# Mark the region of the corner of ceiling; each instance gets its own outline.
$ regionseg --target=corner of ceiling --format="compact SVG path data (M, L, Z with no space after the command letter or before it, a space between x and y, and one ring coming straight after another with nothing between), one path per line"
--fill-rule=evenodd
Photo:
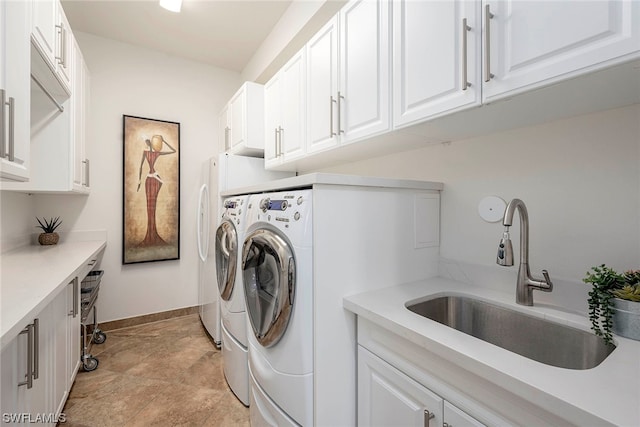
M242 81L252 81L263 84L267 82L298 50L302 48L313 35L340 10L347 0L293 0L274 28L260 46L241 73Z

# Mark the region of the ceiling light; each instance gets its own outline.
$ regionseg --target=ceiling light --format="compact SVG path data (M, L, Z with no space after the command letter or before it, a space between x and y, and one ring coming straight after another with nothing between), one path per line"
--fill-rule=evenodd
M180 12L182 0L160 0L159 2L160 6L172 12Z

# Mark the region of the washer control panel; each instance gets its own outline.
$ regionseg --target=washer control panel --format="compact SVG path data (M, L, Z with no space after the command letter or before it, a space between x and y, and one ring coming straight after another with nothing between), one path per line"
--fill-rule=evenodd
M245 199L245 197L235 197L224 200L223 204L224 210L222 214L223 218L225 216L234 218L239 225L243 210Z

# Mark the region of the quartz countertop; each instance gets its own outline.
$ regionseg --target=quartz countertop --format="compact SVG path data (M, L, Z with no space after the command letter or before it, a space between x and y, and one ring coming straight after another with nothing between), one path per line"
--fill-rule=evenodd
M0 318L0 348L2 348L14 338L24 327L35 316L85 267L90 260L95 259L106 246L106 241L101 239L89 241L69 241L50 246L29 245L1 254L1 260L0 305L1 309Z
M527 358L488 343L416 314L404 308L408 301L429 299L445 294L465 295L581 329L588 330L590 325L586 317L543 304L526 307L515 304L514 295L458 282L443 278L438 277L430 279L344 297L343 304L346 309L414 343L449 359L464 362L464 368L510 392L525 398L534 404L556 413L565 415L579 412L593 418L593 423L600 425L608 423L624 426L640 426L640 342L616 336L613 341L618 347L599 365L589 370L574 370L550 366ZM535 389L540 392L525 394L525 390Z
M417 180L397 179L351 175L320 173L313 173L271 181L266 182L251 186L226 190L221 192L222 197L244 194L251 194L272 191L276 191L305 188L310 188L316 185L342 185L385 188L399 188L425 190L443 190L443 184L439 182L421 181Z

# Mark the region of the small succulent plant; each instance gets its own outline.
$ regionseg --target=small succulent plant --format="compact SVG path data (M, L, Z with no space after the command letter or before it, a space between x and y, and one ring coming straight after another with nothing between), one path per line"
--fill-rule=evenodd
M612 293L615 297L627 300L636 302L640 302L640 283L633 285L626 285L620 289L613 290Z
M592 289L589 293L588 303L589 307L589 318L592 324L592 328L597 336L601 336L607 343L611 343L612 339L611 333L613 313L613 299L617 297L622 299L640 302L640 270L630 270L621 275L604 264L591 268L582 282L592 285Z
M35 227L41 228L44 233L53 233L62 223L62 221L60 221L60 217L52 218L48 220L45 218L42 219L42 222L40 219L36 217L37 221L38 221L39 225Z

